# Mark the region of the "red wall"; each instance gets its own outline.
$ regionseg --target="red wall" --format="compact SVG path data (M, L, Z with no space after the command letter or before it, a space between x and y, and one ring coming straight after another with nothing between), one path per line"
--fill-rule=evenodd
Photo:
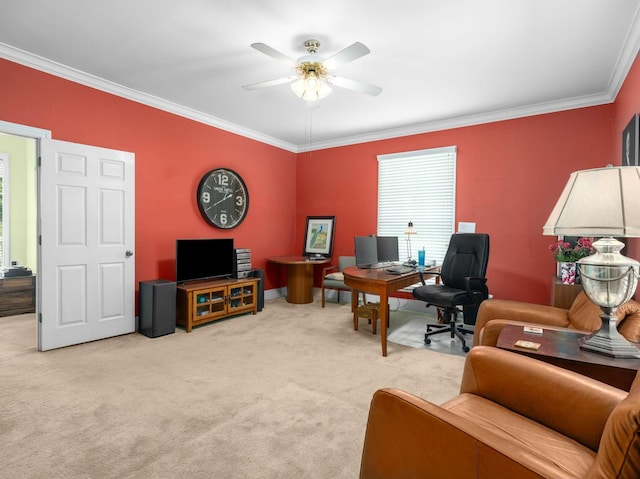
M175 238L233 237L237 247L252 248L252 262L256 268L265 268L267 256L288 254L294 249L296 154L230 133L0 59L0 120L51 130L53 139L69 141L134 152L136 156L136 188L135 231L136 282L157 278L174 279ZM228 167L238 172L246 182L250 197L249 215L240 226L228 232L214 228L202 219L195 200L199 180L208 171L216 167ZM267 289L283 285L281 275L277 270L267 274L265 285Z
M278 268L266 266L266 257L301 252L305 221L307 215L337 215L334 257L353 253L353 236L375 232L377 195L377 155L452 145L458 146L456 220L477 222L477 230L491 234L492 246L488 275L491 292L497 297L547 303L555 265L547 247L553 238L542 236L542 227L572 170L620 164L620 136L632 113L640 109L640 67L637 60L614 104L322 150L298 155L0 59L0 120L51 130L53 138L136 152L136 279L173 278L174 240L179 237L235 237L237 247L251 247L255 268L266 268L266 289L284 285L284 276ZM251 196L248 218L237 228L227 233L211 227L200 217L194 197L199 178L208 170L222 166L233 168L245 179ZM632 243L629 247L630 256L638 257L638 246Z
M626 78L622 88L619 92L614 104L613 138L614 152L614 159L613 164L621 165L622 159L622 133L630 120L635 113L640 113L640 57L636 57L636 59ZM629 239L627 248L621 253L640 261L640 240L636 239ZM634 297L638 298L638 292Z
M477 223L477 231L489 233L492 239L488 273L489 288L494 297L549 303L551 277L555 272L555 263L547 247L555 238L542 236L542 228L571 172L580 169L604 166L611 161L612 152L611 137L612 105L600 106L518 119L318 151L299 155L298 163L297 224L304 224L305 215L336 215L336 235L334 256L353 254L353 236L376 232L377 214L377 155L453 145L457 146L457 174L456 221L470 221ZM303 230L297 229L297 243L302 241Z

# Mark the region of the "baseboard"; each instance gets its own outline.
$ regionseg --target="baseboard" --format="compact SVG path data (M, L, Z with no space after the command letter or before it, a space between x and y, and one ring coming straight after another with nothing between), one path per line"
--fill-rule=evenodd
M283 288L276 288L264 291L265 300L275 299L281 297L286 297L287 293L287 288L285 287L281 287Z

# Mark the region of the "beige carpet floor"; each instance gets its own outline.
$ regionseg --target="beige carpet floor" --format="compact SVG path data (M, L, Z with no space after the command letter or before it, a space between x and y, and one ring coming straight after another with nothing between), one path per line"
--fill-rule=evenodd
M175 334L151 339L137 333L42 353L35 351L36 333L34 314L0 318L3 327L0 342L0 478L279 478L357 478L370 398L377 388L394 387L407 390L438 404L456 395L465 358L389 343L389 357L381 357L379 335L374 336L363 319L358 332L353 331L349 306L331 303L323 310L317 300L311 305L290 305L282 298L268 301L259 315L244 315L200 327L188 334L178 328Z

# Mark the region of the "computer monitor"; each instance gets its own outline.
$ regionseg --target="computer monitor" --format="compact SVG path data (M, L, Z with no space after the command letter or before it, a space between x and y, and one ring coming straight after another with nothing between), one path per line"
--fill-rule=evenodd
M395 262L399 261L399 257L398 236L377 236L377 262Z
M375 265L378 261L377 244L377 240L375 236L355 236L355 246L356 266L360 268L370 268Z

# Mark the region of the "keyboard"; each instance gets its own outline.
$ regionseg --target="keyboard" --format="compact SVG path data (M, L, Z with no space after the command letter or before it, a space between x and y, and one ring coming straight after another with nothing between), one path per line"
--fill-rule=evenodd
M375 263L363 265L357 265L358 268L365 269L379 269L388 267L392 264L388 262L383 262L379 263Z
M394 266L385 270L388 274L392 274L399 275L415 272L416 271L414 267L407 266L401 265L397 265L399 266Z

